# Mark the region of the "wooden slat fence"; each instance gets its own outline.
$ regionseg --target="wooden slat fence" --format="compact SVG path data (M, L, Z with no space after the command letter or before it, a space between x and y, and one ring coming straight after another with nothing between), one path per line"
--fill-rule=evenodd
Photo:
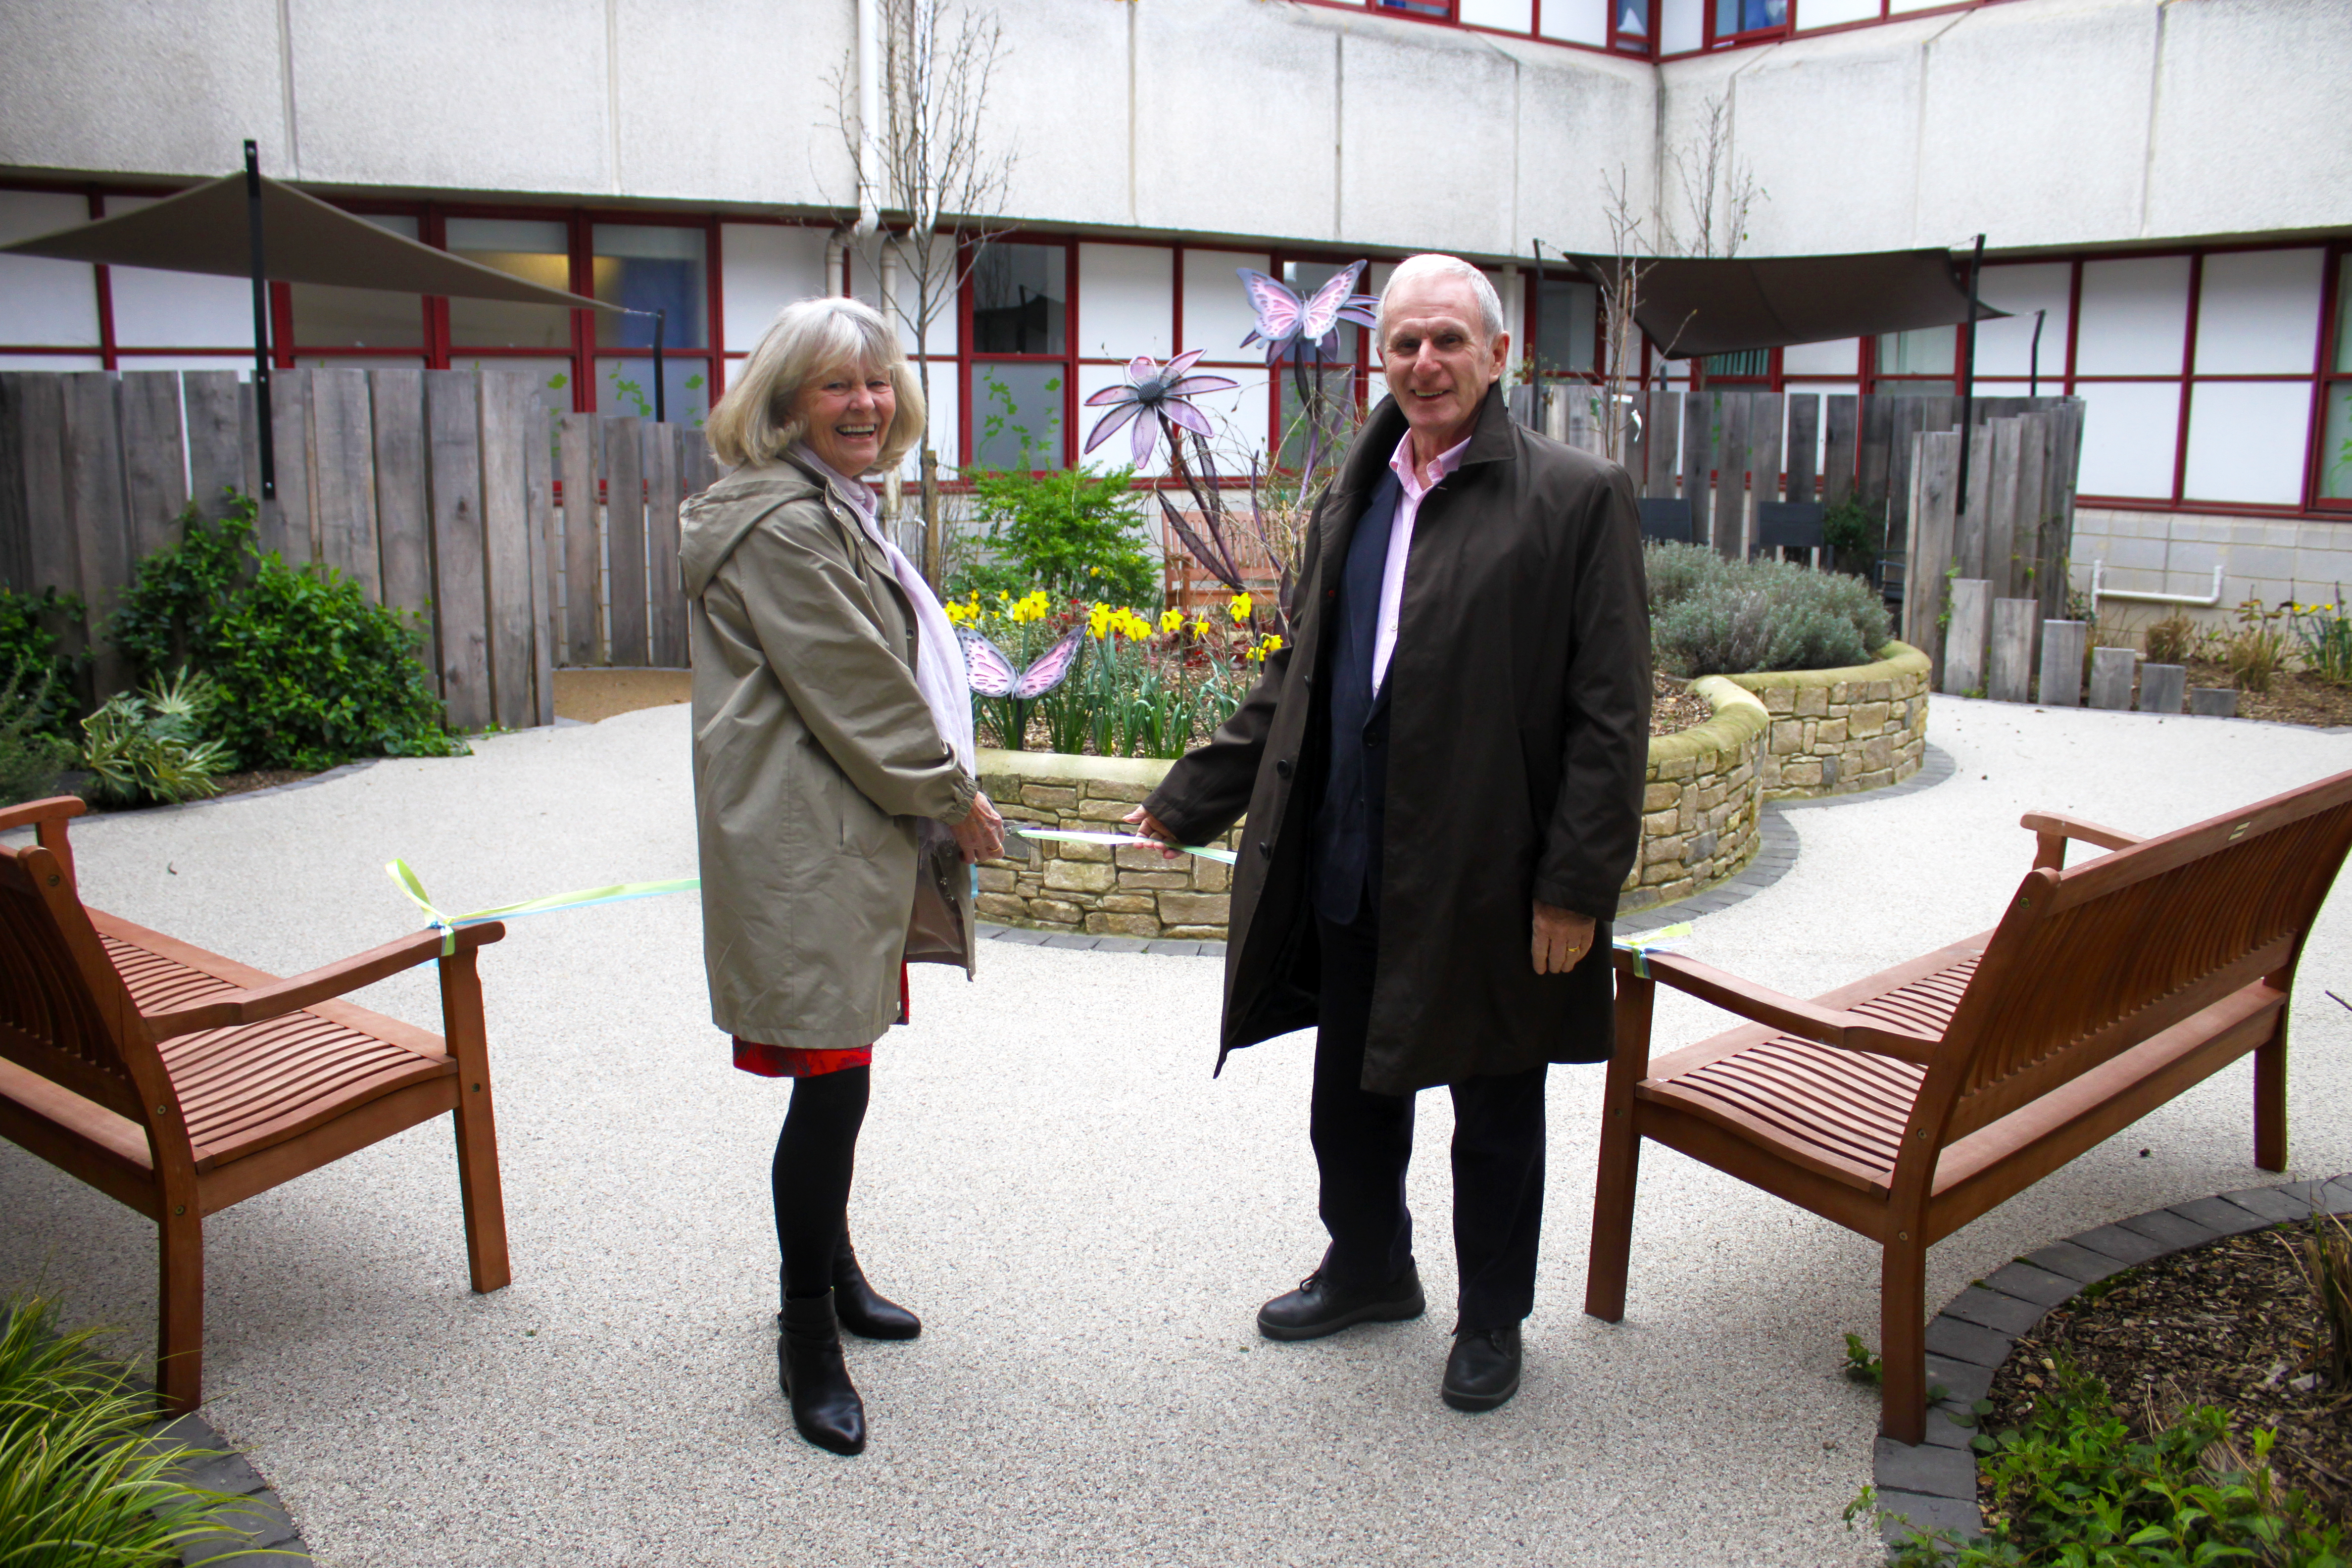
M551 422L522 372L390 369L283 370L272 379L278 494L259 508L257 542L295 564L320 563L357 581L371 599L422 616L423 657L457 729L551 723L555 664L687 664L686 611L677 563L678 507L717 476L698 431L637 419L568 415ZM0 372L0 586L35 592L53 586L80 597L86 613L59 630L70 649L94 652L92 700L125 687L130 676L103 637L105 624L142 557L178 540L177 518L191 500L208 521L225 513L224 487L257 494L257 445L252 388L229 372L37 373Z

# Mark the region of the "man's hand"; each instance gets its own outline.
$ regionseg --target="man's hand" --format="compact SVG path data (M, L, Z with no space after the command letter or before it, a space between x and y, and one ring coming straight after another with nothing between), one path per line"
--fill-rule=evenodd
M1139 836L1158 840L1164 846L1176 846L1179 842L1173 834L1139 805L1120 820L1138 828ZM1178 858L1178 849L1174 847L1163 847L1160 852L1165 859Z
M971 863L1001 858L1003 850L1003 826L1002 816L983 793L977 793L970 813L951 828L964 862Z
M1537 901L1533 906L1532 962L1538 974L1567 973L1589 953L1596 930L1593 918Z

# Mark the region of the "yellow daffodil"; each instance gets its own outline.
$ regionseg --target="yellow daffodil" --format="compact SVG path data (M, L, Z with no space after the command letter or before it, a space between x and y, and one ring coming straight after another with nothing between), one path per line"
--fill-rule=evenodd
M1089 636L1100 639L1107 636L1110 618L1110 610L1107 605L1097 603L1090 612L1088 619Z
M1254 607L1250 594L1244 593L1234 596L1231 601L1230 609L1231 617L1235 624L1244 624L1250 618Z
M1261 658L1279 651L1285 646L1283 638L1277 634L1269 634L1258 644L1255 653Z
M1171 607L1164 612L1160 619L1160 626L1162 633L1174 633L1182 626L1184 619L1183 612L1180 609Z
M950 602L944 606L945 613L951 625L961 626L967 625L973 619L973 614L962 602Z
M1212 624L1206 617L1197 618L1193 624L1193 631L1196 637L1205 637L1209 635L1212 629Z

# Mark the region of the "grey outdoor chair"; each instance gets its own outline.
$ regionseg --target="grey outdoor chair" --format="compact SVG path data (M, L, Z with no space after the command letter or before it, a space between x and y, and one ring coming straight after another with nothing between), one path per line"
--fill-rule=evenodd
M1825 510L1821 503L1810 501L1773 502L1759 502L1758 509L1756 549L1759 552L1786 549L1818 550L1823 547Z
M1694 519L1692 502L1686 499L1666 498L1643 498L1639 501L1643 537L1646 542L1694 543Z

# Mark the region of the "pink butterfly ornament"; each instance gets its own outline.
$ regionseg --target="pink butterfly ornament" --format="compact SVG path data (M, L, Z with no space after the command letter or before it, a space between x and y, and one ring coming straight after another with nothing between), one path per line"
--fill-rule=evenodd
M1249 268L1235 268L1257 319L1255 328L1241 341L1244 347L1255 342L1265 342L1267 364L1272 367L1294 343L1313 343L1326 358L1337 356L1337 327L1343 321L1370 328L1377 326L1377 297L1352 292L1368 264L1360 259L1334 275L1305 300L1280 280Z
M1073 628L1024 670L1016 671L1007 655L990 639L967 626L957 629L963 648L970 689L982 696L1027 701L1045 695L1066 680L1074 668L1086 632L1083 626Z

